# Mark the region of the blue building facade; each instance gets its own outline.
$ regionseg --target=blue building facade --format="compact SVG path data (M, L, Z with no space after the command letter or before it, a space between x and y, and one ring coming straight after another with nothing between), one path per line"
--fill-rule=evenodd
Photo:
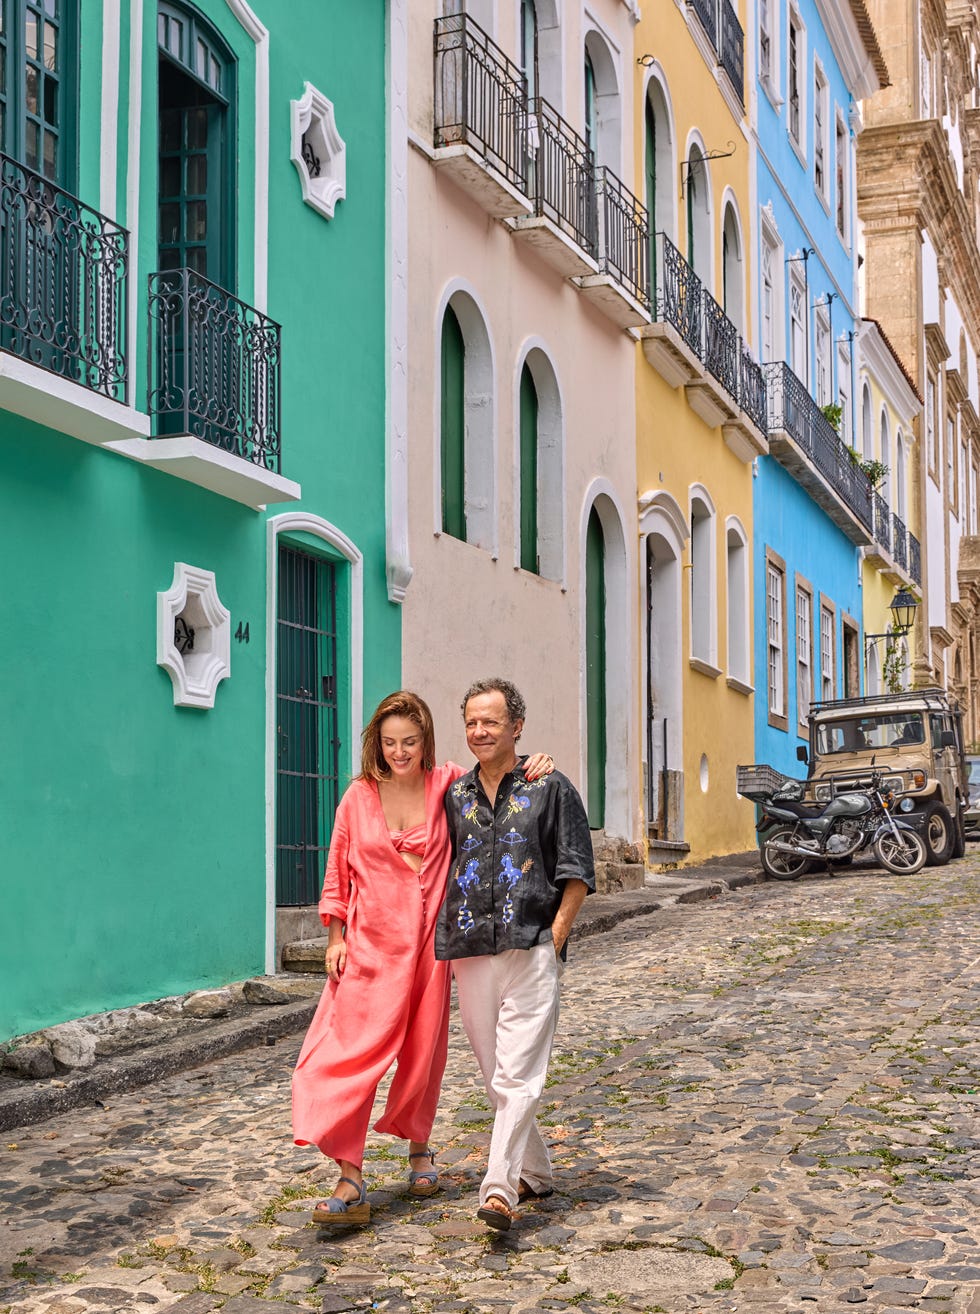
M756 757L791 775L801 773L796 756L812 701L861 693L861 547L873 541L873 496L868 477L853 457L857 302L856 132L860 125L858 101L886 83L888 75L863 5L807 0L758 0L753 124L758 210L755 225L760 350L766 372L770 453L758 459L754 491L753 581L755 593Z

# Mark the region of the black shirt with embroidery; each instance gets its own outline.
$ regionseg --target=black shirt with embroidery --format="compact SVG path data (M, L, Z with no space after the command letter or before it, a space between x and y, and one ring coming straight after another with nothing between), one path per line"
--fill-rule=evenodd
M529 782L523 771L525 757L499 783L495 807L491 804L478 778L478 766L455 782L446 793L446 808L452 853L446 896L438 920L435 939L435 958L450 959L496 954L509 949L527 949L549 940L567 878L584 881L590 893L595 889L594 859L588 820L581 798L569 780L559 771Z

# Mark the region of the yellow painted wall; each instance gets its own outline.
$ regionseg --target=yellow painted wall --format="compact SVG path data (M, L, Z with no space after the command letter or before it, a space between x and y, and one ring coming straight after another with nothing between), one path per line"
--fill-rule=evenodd
M735 766L753 760L753 695L731 688L728 682L726 517L737 516L749 542L749 594L751 611L752 465L739 460L724 442L720 428L709 428L689 405L683 386L674 390L636 348L637 470L639 495L665 490L675 499L690 528L690 485L700 482L711 497L715 510L717 664L722 670L715 678L691 667L690 540L684 554L680 651L682 688L684 799L684 840L690 844L690 861L755 847L754 808L735 793ZM662 1L642 6L643 17L634 34L637 61L655 51L673 117L674 213L656 218L683 255L687 252L686 205L681 196L680 177L692 130L698 131L704 152L735 150L731 157L708 162L712 206L713 274L703 281L721 304L722 232L726 187L734 196L741 225L745 315L742 336L751 343L754 296L750 247L749 143L742 125L734 117L678 6ZM634 85L635 192L645 199L644 105L652 69L636 63ZM643 671L638 719L644 722ZM707 762L706 790L702 788L702 754ZM642 613L637 620L642 635L647 621ZM639 590L641 613L645 608L645 590ZM747 623L751 646L753 620L750 613ZM645 577L645 557L641 555L641 578Z

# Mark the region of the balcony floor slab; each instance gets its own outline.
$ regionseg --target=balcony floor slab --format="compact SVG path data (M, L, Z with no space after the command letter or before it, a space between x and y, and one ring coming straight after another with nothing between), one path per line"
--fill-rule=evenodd
M800 449L786 430L771 430L769 436L769 447L771 455L788 471L855 546L866 546L872 543L874 537L858 517L829 484L823 474Z
M531 215L533 207L529 199L499 173L468 144L455 144L434 149L433 164L443 173L450 178L492 217L500 219Z
M658 321L648 325L641 330L640 337L644 354L649 364L659 372L670 387L675 388L701 378L704 366L674 326L669 321Z
M710 428L715 428L724 423L734 420L738 413L738 408L718 382L709 374L704 374L700 381L686 385L685 391L689 405Z
M572 238L567 235L550 219L544 216L531 216L512 220L511 225L514 236L525 242L547 263L564 277L577 278L598 274L598 264Z
M257 510L269 504L297 501L302 497L302 486L190 434L154 439L132 439L111 445L111 449L134 460Z
M584 296L599 308L606 316L623 329L643 327L650 324L650 312L628 292L624 286L609 273L598 273L573 280Z
M53 430L96 446L108 446L126 439L146 437L150 431L150 421L146 414L6 352L0 351L0 409L13 413Z
M723 439L739 460L748 465L756 456L767 454L769 449L768 439L749 417L746 412L739 410L733 421L722 423Z

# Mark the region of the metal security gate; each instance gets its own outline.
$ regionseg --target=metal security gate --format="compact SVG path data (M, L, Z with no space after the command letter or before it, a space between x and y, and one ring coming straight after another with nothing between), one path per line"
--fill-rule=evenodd
M318 901L338 796L339 754L337 676L336 573L334 565L295 549L281 545L278 560L277 639L277 800L276 823L276 901L278 906L305 906Z

